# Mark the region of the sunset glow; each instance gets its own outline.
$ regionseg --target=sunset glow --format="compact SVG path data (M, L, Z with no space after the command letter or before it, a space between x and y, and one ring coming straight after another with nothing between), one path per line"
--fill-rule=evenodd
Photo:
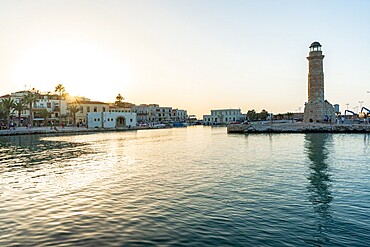
M369 83L370 76L368 72L370 52L368 48L369 33L363 30L370 30L370 3L366 1L346 2L319 1L308 4L295 1L276 2L272 1L218 1L210 3L206 1L82 1L0 1L1 42L0 47L0 95L25 89L36 88L42 91L53 91L57 83L62 83L70 94L88 97L94 100L112 102L117 94L121 93L127 101L137 104L150 103L182 108L200 117L211 109L229 108L254 109L258 111L266 109L270 112L295 112L303 108L307 98L307 62L308 46L314 41L319 40L325 52L325 97L331 102L340 104L343 110L348 102L351 109L359 105L358 101L364 101L363 105L370 106Z

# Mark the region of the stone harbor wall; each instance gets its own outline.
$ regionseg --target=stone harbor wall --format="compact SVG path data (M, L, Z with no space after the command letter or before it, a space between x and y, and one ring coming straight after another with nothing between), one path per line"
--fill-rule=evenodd
M237 124L230 125L226 128L228 133L370 133L370 124L338 124L308 123L269 123L267 124L249 124L251 125Z

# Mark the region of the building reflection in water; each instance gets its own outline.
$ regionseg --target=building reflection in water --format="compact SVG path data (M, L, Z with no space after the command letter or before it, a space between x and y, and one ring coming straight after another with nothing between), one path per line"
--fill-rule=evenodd
M332 142L332 137L330 134L320 133L311 133L305 135L305 150L310 161L309 168L310 173L308 177L309 182L308 186L309 196L309 200L312 204L315 213L317 213L316 223L318 236L315 237L317 241L326 243L328 240L325 233L330 224L332 218L331 213L331 203L333 199L331 193L331 188L332 184L331 180L330 167L327 160L328 156L328 146L330 146Z
M90 148L87 143L77 142L43 140L40 135L26 135L22 136L4 136L0 138L0 163L5 165L0 168L0 173L9 172L23 168L28 168L28 171L34 171L30 168L39 169L36 165L47 164L51 164L58 161L74 159L86 154L94 153L95 151Z

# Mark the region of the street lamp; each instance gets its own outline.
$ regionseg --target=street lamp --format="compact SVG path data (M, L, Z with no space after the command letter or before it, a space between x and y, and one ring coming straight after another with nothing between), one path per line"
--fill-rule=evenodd
M349 104L350 103L346 103L347 109L348 111Z
M360 107L360 109L362 109L362 105L363 101L359 101Z

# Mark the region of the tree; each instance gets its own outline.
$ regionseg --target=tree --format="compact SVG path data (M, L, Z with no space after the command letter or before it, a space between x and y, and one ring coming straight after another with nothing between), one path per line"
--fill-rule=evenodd
M121 102L125 99L124 98L120 93L116 96L116 101L114 102L119 103L123 103Z
M72 116L73 126L75 126L76 122L76 113L79 112L80 109L79 106L73 103L71 104L70 104L68 109L70 113Z
M284 119L284 115L280 113L276 115L276 120L283 120Z
M44 126L48 125L47 124L47 121L50 116L51 112L50 112L46 109L44 109L42 110L38 113L40 117L44 118Z
M64 95L66 91L65 92L65 88L62 84L58 84L55 88L55 92L59 93L59 116L58 116L60 120L61 110L61 100L63 95L64 97Z
M252 110L248 110L247 115L249 121L253 121L253 120L257 119L257 114L253 108Z
M2 100L1 105L1 110L4 117L7 121L7 125L9 128L10 124L10 117L11 115L14 111L14 107L15 101L9 97Z
M287 112L286 114L289 120L291 120L293 115L295 115L291 112Z
M15 102L14 106L14 110L17 111L18 119L18 127L22 126L21 125L21 115L23 110L27 109L27 105L25 101L23 100L25 99L22 99L18 100L18 102Z
M28 108L30 112L29 118L29 122L31 125L32 127L33 123L33 103L34 105L37 101L37 96L36 94L32 92L28 92L28 94L24 96L24 98L23 99L26 104L29 104L29 108Z
M264 109L259 113L258 114L258 118L262 120L266 120L268 116L269 113Z
M118 107L122 107L123 105L123 103L124 97L119 93L116 97L115 105Z

